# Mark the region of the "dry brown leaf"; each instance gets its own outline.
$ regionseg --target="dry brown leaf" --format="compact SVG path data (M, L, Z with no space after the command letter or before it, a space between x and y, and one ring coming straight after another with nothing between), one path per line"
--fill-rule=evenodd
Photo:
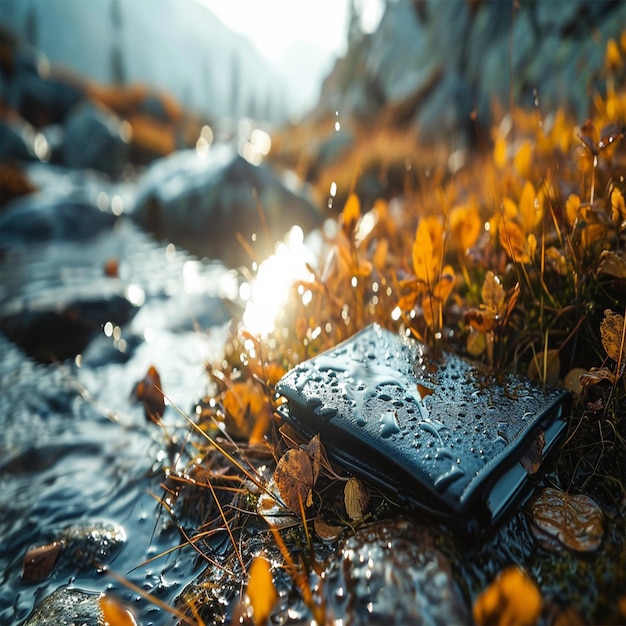
M139 381L135 386L133 394L135 399L143 403L146 419L158 424L165 411L165 402L159 373L154 366L150 366L143 380Z
M53 570L60 553L63 547L63 543L55 541L49 544L33 547L28 550L24 558L23 565L22 580L28 582L41 581L48 577Z
M281 499L288 508L300 516L302 508L307 508L312 503L313 469L309 454L301 448L294 448L286 451L280 459L274 472L274 477Z
M543 381L544 383L553 384L557 383L560 375L560 361L559 350L553 349L544 352L536 353L529 366L527 374L530 379Z
M600 545L604 534L604 514L597 503L584 494L572 495L551 487L547 487L531 502L531 509L533 514L532 529L535 536L542 546L549 550L557 551L565 547L581 552L595 551Z
M369 505L369 494L366 488L361 481L354 477L350 477L346 483L344 490L344 502L347 513L351 520L355 521L363 518Z
M309 455L311 462L313 473L313 478L312 485L314 486L317 481L319 474L321 464L322 448L319 433L311 439L308 444L300 446Z
M333 541L339 536L344 529L342 526L331 525L326 522L319 513L314 519L314 528L318 537L324 541Z
M261 625L267 623L278 597L273 581L271 571L271 566L268 560L261 556L256 556L249 569L249 577L247 589L247 594L252 610L252 617L254 625Z
M624 317L607 308L604 312L605 316L600 325L601 338L603 346L608 356L615 362L619 362L622 355L624 345L623 338L625 330L624 325Z
M511 626L519 624L536 624L539 618L542 606L542 599L540 591L534 581L520 568L516 566L511 566L501 572L496 578L477 598L473 607L473 617L476 625Z
M600 256L600 261L598 267L598 272L612 276L621 279L626 279L626 254L622 251L621 253L607 250L604 250Z
M580 382L583 389L595 385L604 381L608 382L612 384L615 382L615 374L609 369L605 367L599 368L592 368L587 372L580 375Z

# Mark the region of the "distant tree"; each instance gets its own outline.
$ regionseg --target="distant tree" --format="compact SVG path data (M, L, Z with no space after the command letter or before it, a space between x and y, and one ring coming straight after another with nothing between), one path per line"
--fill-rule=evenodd
M123 84L126 82L126 74L124 64L121 37L123 25L121 6L120 0L112 0L110 15L112 27L113 39L113 44L111 58L111 72L113 82Z
M230 101L229 105L230 109L230 114L235 117L238 115L240 106L241 90L241 70L239 57L236 50L232 52L231 61L231 70Z

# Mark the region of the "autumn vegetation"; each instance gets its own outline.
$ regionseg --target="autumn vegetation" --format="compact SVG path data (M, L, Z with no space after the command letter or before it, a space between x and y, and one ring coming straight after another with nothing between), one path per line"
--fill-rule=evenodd
M350 193L326 234L320 259L307 268L308 277L295 283L271 333L256 337L241 324L234 324L222 359L206 365L213 391L198 404L183 451L189 460L183 471L168 471L162 503L175 517L191 513L200 519L196 536L188 536L188 550L200 551L211 569L217 567L203 543L226 531L237 558L225 576L239 577L239 614L256 623L266 623L277 598L271 572L284 567L317 622L324 623L324 607L308 586L315 539L331 540L377 516L395 513L381 495L328 461L319 440L304 441L277 420L276 410L281 401L273 389L282 375L297 363L332 346L373 321L499 368L504 368L572 390L576 399L566 442L556 458L555 477L564 490L592 493L603 508L615 510L626 496L626 325L626 140L626 31L619 41L608 42L603 93L592 95L588 121L578 126L564 111L502 110L488 140L458 161L442 159L427 171L407 168L404 193L364 206L357 193ZM541 606L541 591L521 569L503 571L494 588L475 599L474 618L479 623L536 622ZM248 563L241 556L242 532L251 525L262 528L257 558ZM185 597L187 618L201 621L203 595ZM514 604L522 589L532 601L522 606ZM348 186L354 185L354 170L341 173Z

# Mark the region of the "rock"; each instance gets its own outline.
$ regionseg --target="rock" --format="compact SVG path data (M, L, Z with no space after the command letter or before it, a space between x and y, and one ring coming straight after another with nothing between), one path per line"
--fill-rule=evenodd
M321 216L314 206L303 196L293 190L266 166L251 164L227 146L213 146L204 160L194 151L181 151L153 164L140 184L134 216L137 223L160 240L172 241L198 256L224 260L230 266L249 263L253 260L237 239L240 234L260 260L271 252L275 243L294 225L299 225L306 233L321 223Z
M361 529L345 541L336 555L332 557L326 573L324 587L328 613L334 621L355 624L453 624L470 623L470 614L454 580L448 559L436 548L431 534L408 520L391 520L374 523Z
M91 168L105 173L113 178L119 177L129 159L129 128L120 119L104 109L92 104L84 103L74 108L68 116L64 126L65 137L61 151L61 159L63 164L68 167L78 169L84 169Z
M0 230L2 234L1 247L22 243L56 240L61 241L74 241L85 240L111 228L117 217L110 212L101 210L90 202L83 194L76 193L69 197L62 193L54 193L50 191L44 191L19 198L8 204L0 217Z
M494 101L507 111L511 94L516 105L535 107L535 93L544 115L560 105L584 121L590 88L602 88L602 84L589 84L602 72L606 43L610 37L618 40L626 18L626 4L606 1L578 0L562 5L550 1L515 4L504 2L443 2L426 0L422 2L388 2L377 30L369 35L352 35L346 56L339 60L323 86L318 116L329 117L339 111L342 116L371 119L384 114L393 126L417 127L419 138L430 143L434 139L449 144L450 138L462 144L473 138L475 124L467 113L475 108L477 121L486 130L492 122ZM439 137L432 127L443 129L447 137ZM451 106L444 105L451 97Z
M101 607L99 594L88 593L77 589L71 589L67 587L60 587L41 602L26 621L23 626L73 626L77 624L84 626L104 626L105 621Z

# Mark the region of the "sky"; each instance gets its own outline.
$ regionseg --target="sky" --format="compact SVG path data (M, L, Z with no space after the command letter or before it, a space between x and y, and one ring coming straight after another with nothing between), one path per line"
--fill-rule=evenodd
M316 0L312 2L298 2L291 0L198 0L209 8L222 21L232 29L249 37L259 51L272 61L278 60L282 52L295 42L307 42L313 44L329 55L340 56L345 53L347 43L346 38L349 0Z

